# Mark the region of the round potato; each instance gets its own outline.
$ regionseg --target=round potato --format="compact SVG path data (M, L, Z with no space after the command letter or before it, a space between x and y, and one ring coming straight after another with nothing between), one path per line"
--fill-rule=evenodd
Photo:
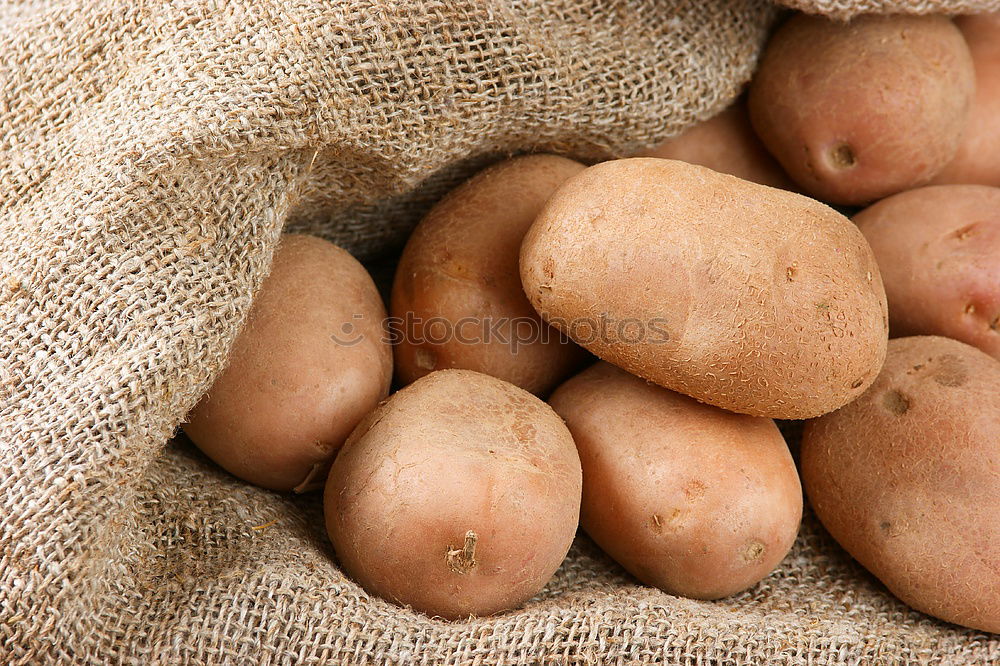
M976 90L960 145L954 158L931 182L935 184L957 183L990 185L1000 187L1000 12L996 13L956 17L955 24L962 32L970 49L975 69Z
M717 115L688 129L681 134L665 141L638 156L678 160L707 167L716 171L768 186L790 190L794 189L794 185L777 162L767 151L752 128L747 111L745 98L741 98Z
M303 491L321 486L331 459L358 422L387 395L392 373L392 353L381 328L386 315L380 296L368 273L349 253L324 240L306 235L285 235L276 250L270 275L263 281L245 327L233 345L227 368L220 374L206 396L197 405L183 427L187 435L207 455L231 473L247 481L270 489Z
M584 474L581 525L605 551L641 581L674 594L701 599L715 599L734 594L759 582L784 558L796 538L802 511L802 493L795 464L773 420L727 412L649 383L607 363L599 363L562 384L551 397L550 405L564 418L578 447Z
M332 466L324 497L327 530L344 570L372 594L448 619L490 614L517 607L541 590L562 562L577 530L582 483L579 458L567 427L547 405L528 392L496 378L466 370L444 370L425 376L391 397L357 426Z
M862 204L926 183L956 155L974 91L974 70L969 50L959 30L944 16L863 16L846 23L814 16L796 15L780 27L768 43L750 88L749 107L752 123L764 144L805 191L825 201L841 204Z
M636 157L594 165L569 180L553 196L525 238L521 255L521 276L528 298L545 319L601 358L663 386L732 411L775 418L808 418L836 409L860 394L874 379L883 360L888 328L884 293L879 272L865 239L851 222L829 207L797 194L763 186L678 161Z
M1000 188L977 185L943 185L920 188L889 197L858 213L854 220L869 241L882 272L889 306L890 330L894 336L925 334L941 335L967 342L1000 359Z
M471 369L503 379L534 393L546 393L583 361L586 352L540 320L522 291L518 270L518 256L521 240L548 198L566 179L585 168L578 162L551 155L536 155L510 159L484 171L449 194L428 213L410 237L396 271L390 309L398 335L395 353L397 378L404 385L436 369L455 368Z
M801 469L806 493L819 518L838 542L903 601L918 610L954 623L985 631L1000 632L1000 362L966 344L937 336L891 339L885 366L877 381L861 398L840 410L806 424L801 447Z

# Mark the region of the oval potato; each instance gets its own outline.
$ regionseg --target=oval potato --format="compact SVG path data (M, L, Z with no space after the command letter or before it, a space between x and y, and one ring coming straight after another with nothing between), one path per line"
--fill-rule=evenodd
M245 327L234 343L228 364L182 426L186 434L209 457L235 476L268 489L305 491L322 485L330 460L359 421L388 393L392 370L392 353L381 328L386 315L379 293L367 272L350 254L325 240L305 235L287 235L282 238L274 256L271 272L260 288Z
M581 526L612 557L643 582L674 594L703 599L716 599L743 591L769 574L785 556L796 539L802 511L802 495L798 473L786 443L772 420L727 412L647 382L603 361L567 381L554 392L549 403L565 419L579 450L584 477Z
M752 123L762 141L804 191L825 201L841 204L863 204L928 182L956 155L975 88L973 62L960 30L945 16L862 16L847 22L800 14L789 19L771 36L750 86L749 107Z
M548 198L568 178L585 168L581 163L552 155L532 155L508 160L483 171L447 195L419 223L404 249L395 275L390 311L401 335L395 347L396 377L405 385L436 369L459 368L474 370L509 381L533 393L547 393L587 357L584 351L541 321L523 293L518 272L518 257L521 240Z
M526 293L542 317L601 358L663 386L731 411L775 418L808 418L836 409L860 394L874 379L883 360L887 333L885 297L877 265L863 236L851 222L828 207L800 195L762 186L679 161L637 158L597 164L570 179L553 196L525 238L521 254L521 274Z
M965 343L938 337L910 337L891 340L885 366L878 379L862 397L840 410L806 424L801 447L801 470L806 493L819 518L837 541L902 600L914 608L948 621L984 631L1000 632L1000 363Z
M882 271L889 309L890 329L894 336L925 334L940 335L964 341L1000 360L1000 188L977 185L941 185L910 190L882 200L858 213L854 220L868 240Z
M563 561L577 530L581 492L581 466L570 432L550 407L528 392L496 378L466 370L443 370L427 375L392 396L358 426L332 465L325 493L326 528L343 568L369 592L423 612L449 619L491 614L517 607L540 591Z

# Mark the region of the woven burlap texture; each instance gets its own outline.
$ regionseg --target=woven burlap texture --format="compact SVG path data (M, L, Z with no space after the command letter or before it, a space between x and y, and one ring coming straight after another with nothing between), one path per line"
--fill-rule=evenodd
M750 73L773 12L759 0L411 0L269 0L253 2L94 0L0 2L0 435L0 664L624 663L661 660L689 663L983 663L1000 657L997 639L954 628L905 609L848 560L811 521L782 568L750 592L715 604L679 599L637 585L582 537L554 581L522 611L449 625L371 598L337 571L315 497L288 497L246 486L215 468L187 444L164 444L220 369L264 275L283 225L324 235L365 257L397 242L427 204L471 170L504 153L549 150L588 159L627 153L724 107Z
M782 5L812 14L820 14L843 20L849 19L857 15L873 13L883 14L902 13L925 14L968 14L1000 11L1000 1L996 0L776 0Z

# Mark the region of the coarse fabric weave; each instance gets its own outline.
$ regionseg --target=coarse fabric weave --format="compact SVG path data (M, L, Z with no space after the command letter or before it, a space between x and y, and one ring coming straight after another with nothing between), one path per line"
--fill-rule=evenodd
M271 0L248 1L0 0L0 559L0 664L583 664L663 662L691 664L987 663L1000 661L998 638L943 624L905 608L848 559L810 518L792 554L773 575L747 593L719 602L685 601L638 585L582 536L552 583L524 609L490 618L446 624L372 598L338 572L323 527L318 496L286 496L247 486L218 470L189 444L167 441L221 368L265 274L282 228L321 234L366 258L398 243L429 203L471 171L506 154L546 150L590 160L628 153L716 112L732 99L749 76L775 13L763 0Z

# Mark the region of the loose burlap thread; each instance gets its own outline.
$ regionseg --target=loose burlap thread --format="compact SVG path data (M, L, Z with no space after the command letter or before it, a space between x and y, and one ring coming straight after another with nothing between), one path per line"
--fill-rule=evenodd
M283 228L318 233L367 258L398 243L429 203L474 169L506 154L545 150L591 160L628 153L723 108L749 77L774 13L762 0L412 0L268 0L244 3L217 1L35 0L0 4L0 384L0 663L11 664L631 663L660 661L689 664L990 663L1000 661L998 638L949 626L905 608L848 558L808 516L794 550L774 574L745 594L718 602L691 601L639 586L581 535L555 579L521 611L447 624L370 597L338 571L324 530L317 496L289 497L246 486L219 470L183 441L166 442L225 362Z

